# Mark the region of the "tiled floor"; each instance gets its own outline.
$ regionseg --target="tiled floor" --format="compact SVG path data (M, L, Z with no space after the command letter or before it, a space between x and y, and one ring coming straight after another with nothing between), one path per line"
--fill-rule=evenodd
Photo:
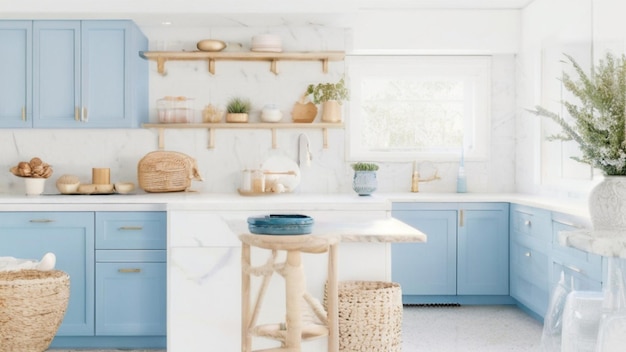
M540 342L543 325L513 306L471 306L449 307L415 307L411 306L404 309L403 322L403 352L531 352L541 351ZM75 352L79 350L49 350L56 352ZM114 352L109 350L92 352ZM153 349L149 352L158 352ZM136 352L146 352L148 351L132 351Z

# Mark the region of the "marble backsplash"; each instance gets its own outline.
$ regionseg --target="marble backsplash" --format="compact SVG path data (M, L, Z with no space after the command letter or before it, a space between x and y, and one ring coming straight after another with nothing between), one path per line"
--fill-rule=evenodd
M245 168L255 168L271 155L284 155L298 162L298 138L302 133L308 135L312 156L310 166L302 166L300 186L294 191L305 193L351 193L352 171L344 149L346 129L328 129L328 149L323 148L322 130L313 129L281 129L276 132L277 149L273 149L270 130L241 130L221 129L215 131L214 149L207 149L209 134L205 129L171 129L165 131L165 149L186 153L196 159L204 182L193 182L192 189L205 192L233 193L239 187L240 171ZM208 103L223 107L229 98L237 95L251 98L253 106L250 121L258 121L261 108L268 103L277 104L284 114L283 121L291 121L290 110L310 83L337 81L345 70L345 62L331 62L327 75L322 72L320 62L279 62L280 75L271 74L268 62L217 62L215 76L208 73L206 61L167 62L165 75L157 74L155 62L150 62L150 120L156 122L156 100L167 95L194 97L197 114ZM158 148L156 130L140 129L63 130L58 129L0 129L0 171L0 193L23 193L23 182L8 171L11 166L37 156L52 165L55 173L46 184L46 193L57 193L53 182L63 174L75 174L85 183L91 182L91 169L95 167L110 167L112 181L137 181L137 163L145 154ZM515 192L515 55L493 55L492 70L491 152L487 160L465 162L469 192ZM312 25L299 27L253 28L249 27L199 28L142 28L150 40L151 50L167 45L172 50L192 50L199 39L214 38L228 42L232 50L245 50L252 35L267 32L282 35L284 49L288 51L345 50L350 47L350 38L344 29ZM379 192L406 192L410 191L413 160L405 162L382 163L378 174ZM420 184L420 192L454 192L458 163L433 160L417 160L418 163L432 162L442 179Z

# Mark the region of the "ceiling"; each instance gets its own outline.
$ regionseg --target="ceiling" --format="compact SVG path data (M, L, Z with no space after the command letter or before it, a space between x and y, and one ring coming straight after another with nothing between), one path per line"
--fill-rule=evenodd
M176 26L193 26L197 25L226 26L232 25L245 26L266 26L309 23L338 26L347 26L358 11L378 11L436 9L462 9L466 10L477 9L522 9L534 0L318 0L314 1L282 0L111 0L104 1L96 0L55 0L53 7L42 5L49 2L38 0L1 0L0 5L0 18L31 18L35 19L78 18L86 19L99 18L127 18L135 20L139 25L161 25L164 21Z

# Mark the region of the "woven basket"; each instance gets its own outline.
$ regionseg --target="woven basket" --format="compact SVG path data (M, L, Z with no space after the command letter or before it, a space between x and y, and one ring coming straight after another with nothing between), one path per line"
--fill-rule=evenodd
M58 270L47 271L29 270L0 272L0 352L41 352L46 350L52 341L64 317L68 305L70 281L68 274Z
M147 154L138 162L138 179L139 187L148 192L158 193L159 192L172 192L185 191L190 188L192 179L203 181L198 171L196 161L192 158L185 154L177 152L163 151L155 151Z
M377 281L339 281L338 299L339 351L352 352L402 352L402 317L403 311L401 287L398 283Z

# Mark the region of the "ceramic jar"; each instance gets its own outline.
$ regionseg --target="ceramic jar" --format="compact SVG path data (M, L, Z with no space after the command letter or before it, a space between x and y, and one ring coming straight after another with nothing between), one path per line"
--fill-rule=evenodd
M377 188L377 179L375 171L355 171L353 181L353 188L356 193L360 196L367 196L374 192Z

